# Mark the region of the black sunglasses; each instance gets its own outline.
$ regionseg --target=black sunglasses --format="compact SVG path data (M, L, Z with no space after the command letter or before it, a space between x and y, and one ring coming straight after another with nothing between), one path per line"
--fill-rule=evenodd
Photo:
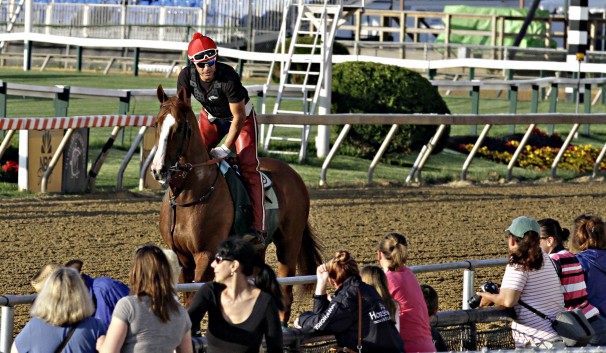
M205 62L201 62L195 63L199 68L211 67L215 65L216 61L217 60L213 59Z
M224 255L216 254L214 260L219 264L223 261L233 261L236 260L232 257L231 257Z
M218 51L217 49L209 49L197 53L192 56L187 55L189 59L195 61L205 60L211 58L212 58L217 55Z

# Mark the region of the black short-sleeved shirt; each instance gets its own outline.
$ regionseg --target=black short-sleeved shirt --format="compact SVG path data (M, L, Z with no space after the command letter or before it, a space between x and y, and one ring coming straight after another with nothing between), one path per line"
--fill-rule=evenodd
M199 101L206 110L214 116L221 119L230 119L232 115L229 107L229 103L236 103L244 100L245 103L249 101L248 93L242 84L239 76L232 67L226 64L217 62L215 74L214 78L212 82L203 82L192 64L181 70L178 79L177 90L184 86L188 97L193 97ZM198 92L196 95L194 84L198 87Z

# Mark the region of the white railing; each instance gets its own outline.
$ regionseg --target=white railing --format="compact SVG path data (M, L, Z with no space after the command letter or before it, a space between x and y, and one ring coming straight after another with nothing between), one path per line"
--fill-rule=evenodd
M472 296L475 292L474 280L475 276L475 269L482 268L504 266L508 260L504 258L499 259L475 260L438 264L411 266L410 269L415 273L421 273L436 272L454 270L464 270L463 281L462 308L469 309L467 299ZM0 353L6 353L10 352L14 330L14 306L30 304L35 300L36 295L4 295L0 297L1 316L0 339ZM297 285L315 283L316 279L315 275L306 276L279 278L278 281L283 285ZM202 283L191 283L189 284L178 284L176 289L180 292L194 292L204 284ZM447 320L445 316L441 323L445 326L449 323L452 324L452 319Z

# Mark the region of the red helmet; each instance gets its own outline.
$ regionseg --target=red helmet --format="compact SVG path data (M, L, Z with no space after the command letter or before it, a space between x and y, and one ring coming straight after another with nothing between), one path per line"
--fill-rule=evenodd
M198 32L195 32L193 37L188 47L188 57L190 61L195 63L208 61L216 58L218 54L217 44L209 37L205 36Z

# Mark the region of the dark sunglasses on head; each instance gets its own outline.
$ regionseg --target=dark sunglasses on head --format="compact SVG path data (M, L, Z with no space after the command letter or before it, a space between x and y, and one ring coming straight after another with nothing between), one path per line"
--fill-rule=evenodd
M197 53L192 56L187 55L189 59L195 61L206 60L212 58L217 55L218 51L217 49L209 49Z
M211 67L216 63L216 62L215 58L206 62L199 62L195 64L200 68Z
M236 260L232 257L231 257L224 255L216 254L214 260L219 264L223 261L233 261Z

